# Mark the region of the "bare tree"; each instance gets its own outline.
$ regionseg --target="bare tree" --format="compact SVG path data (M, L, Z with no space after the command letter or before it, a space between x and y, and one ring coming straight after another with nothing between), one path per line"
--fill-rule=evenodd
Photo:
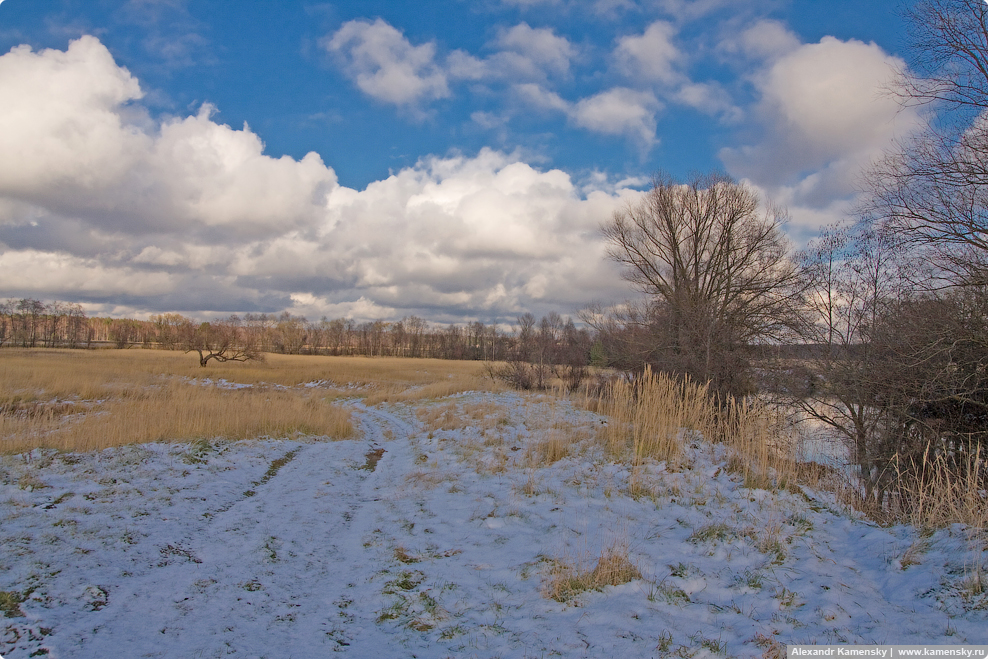
M0 302L0 347L6 341L10 339L13 331L13 313L14 305L12 299L5 302Z
M909 50L911 71L902 71L899 80L901 91L907 101L925 104L933 103L946 105L947 109L979 112L988 105L988 5L983 0L922 0L904 11L909 27Z
M184 340L185 352L198 352L200 366L205 367L211 359L219 362L236 361L242 362L251 361L263 361L264 356L255 342L253 334L244 330L239 318L234 316L224 321L206 322L196 325L190 321L184 329Z
M810 418L825 424L846 441L853 464L857 466L867 496L872 497L892 454L888 440L907 401L891 384L904 381L902 362L890 358L895 349L892 336L877 329L899 310L910 284L904 276L901 253L894 241L863 224L852 229L831 227L799 254L804 285L803 323L798 328L799 341L780 355L775 364L772 392Z
M286 311L278 318L274 333L273 346L279 352L289 354L301 354L308 340L307 330L308 322L305 317L292 315Z
M927 105L929 122L925 130L910 139L876 165L868 179L871 195L862 211L907 244L922 251L940 270L940 284L988 285L988 89L988 4L981 0L923 0L905 13L910 25L910 69L900 73L898 93L905 104Z
M780 227L786 216L780 209L761 210L758 195L748 186L720 175L699 176L684 184L656 177L651 190L640 201L616 213L602 230L610 245L608 255L625 267L623 276L650 299L640 319L648 324L650 336L661 343L652 357L663 354L672 356L673 369L703 381L710 381L717 392L731 395L746 394L746 385L738 376L745 350L755 343L779 338L795 321L799 298L797 268L789 254L789 244Z

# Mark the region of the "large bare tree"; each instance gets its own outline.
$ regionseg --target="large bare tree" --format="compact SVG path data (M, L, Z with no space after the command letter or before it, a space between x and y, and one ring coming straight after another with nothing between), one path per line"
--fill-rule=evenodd
M656 177L650 190L638 201L615 213L602 229L609 244L608 255L624 267L624 277L649 298L645 312L631 315L649 327L647 333L655 343L648 361L658 368L680 372L710 383L720 394L745 394L747 387L741 375L746 349L755 344L779 338L796 322L799 298L797 268L790 256L790 245L781 228L786 214L778 209L762 207L758 196L750 186L720 175L706 175L683 183Z

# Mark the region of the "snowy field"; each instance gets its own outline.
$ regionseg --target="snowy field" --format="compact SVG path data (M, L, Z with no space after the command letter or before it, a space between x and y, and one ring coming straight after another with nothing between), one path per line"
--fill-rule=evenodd
M629 496L629 469L605 458L592 438L603 419L557 400L516 394L470 393L443 400L367 407L351 401L358 436L350 441L261 441L131 446L89 454L35 453L1 458L0 470L0 603L4 612L0 653L4 658L213 657L311 658L339 654L363 657L631 657L781 656L785 643L926 644L988 643L988 598L975 584L977 560L984 570L988 556L973 553L967 531L959 526L924 537L908 527L882 528L840 508L825 495L746 490L719 448L698 441L688 449L689 467L674 471L655 463ZM601 556L626 555L642 575L625 584L559 595L559 574L592 572ZM543 457L568 445L568 454L553 463Z

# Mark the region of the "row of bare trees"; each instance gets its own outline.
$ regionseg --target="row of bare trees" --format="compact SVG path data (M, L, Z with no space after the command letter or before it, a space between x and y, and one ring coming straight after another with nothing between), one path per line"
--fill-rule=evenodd
M45 303L34 299L27 298L0 302L0 345L15 345L23 347L48 347L63 346L76 347L91 340L91 333L89 323L81 306L57 302Z
M495 325L487 325L478 321L464 325L436 326L414 315L395 322L373 321L360 323L344 318L314 322L286 313L279 314L249 314L227 318L211 324L232 327L260 351L290 354L355 355L370 356L427 357L447 359L499 360L506 358L512 339ZM148 322L152 325L160 347L168 349L182 349L194 321L179 314L153 315Z
M577 389L588 374L594 338L586 328L577 328L572 319L563 320L558 313L552 312L538 320L530 312L520 315L506 355L506 362L491 366L491 375L507 382L518 389L547 389L554 378L562 379L570 389Z
M586 373L591 343L590 334L554 312L539 320L527 313L518 317L512 331L478 321L463 325L435 325L413 315L394 322L374 321L360 323L344 318L314 322L292 314L246 314L203 323L177 313L154 314L149 320L87 317L80 305L24 299L0 303L0 346L47 347L141 346L200 353L200 362L257 359L263 353L420 357L465 360L508 361L518 364L518 372L525 374L515 382L525 388L545 388L550 377L562 377L578 385Z

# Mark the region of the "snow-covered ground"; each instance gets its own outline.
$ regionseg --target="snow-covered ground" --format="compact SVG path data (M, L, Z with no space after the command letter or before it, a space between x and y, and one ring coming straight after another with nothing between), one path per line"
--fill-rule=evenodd
M746 490L718 447L699 442L688 449L689 467L676 471L650 464L629 497L629 469L605 458L592 439L603 419L561 401L515 394L470 393L448 399L369 408L352 401L357 439L142 445L85 454L34 453L0 460L0 591L4 591L0 655L7 659L26 657L322 657L337 652L358 657L554 657L771 656L788 643L988 643L988 597L972 585L977 560L985 569L988 557L972 552L967 532L958 526L923 538L908 527L881 528L841 509L824 495ZM626 553L643 577L558 601L549 597L552 573L564 566L590 571L607 548ZM533 466L533 456L553 442L571 442L570 454L553 463Z

